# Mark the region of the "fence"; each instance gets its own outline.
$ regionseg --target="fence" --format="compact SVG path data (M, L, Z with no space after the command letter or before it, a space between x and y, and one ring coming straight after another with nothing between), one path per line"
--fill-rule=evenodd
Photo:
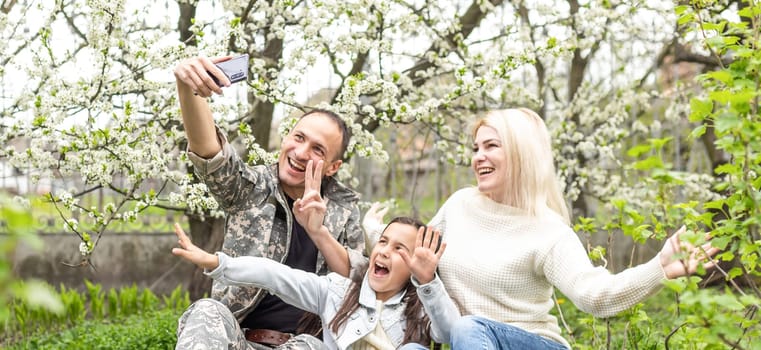
M104 235L90 258L96 269L86 266L77 266L83 260L78 250L79 240L74 234L39 234L44 246L38 251L22 244L17 248L12 256L12 264L15 275L24 279L38 279L43 280L55 286L62 285L81 290L85 289L84 279L101 284L105 288L128 286L134 284L142 288L150 288L155 294L168 294L179 284L187 286L194 266L187 262L171 254L171 248L176 246L177 239L174 234L162 233L140 234L121 233Z

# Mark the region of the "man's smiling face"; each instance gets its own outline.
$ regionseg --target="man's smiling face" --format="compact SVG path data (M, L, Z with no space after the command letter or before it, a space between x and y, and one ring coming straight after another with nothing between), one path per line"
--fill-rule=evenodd
M286 194L293 199L299 198L303 195L304 189L305 170L309 160L313 160L316 165L319 160L324 160L324 167L319 170L323 176L330 176L336 173L342 163L340 152L342 139L343 136L339 127L334 120L327 116L319 113L305 115L299 120L289 134L283 139L278 164L278 176L281 184Z

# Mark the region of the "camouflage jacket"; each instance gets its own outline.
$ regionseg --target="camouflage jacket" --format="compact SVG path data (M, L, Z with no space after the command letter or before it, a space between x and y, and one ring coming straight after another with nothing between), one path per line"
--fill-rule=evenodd
M217 132L223 147L222 151L210 159L204 159L189 151L189 158L193 162L197 176L206 184L210 192L226 214L226 227L222 251L230 256L254 256L265 257L283 263L288 253L294 218L279 183L277 164L252 166L246 165L222 134ZM365 247L364 236L360 223L360 213L357 205L358 195L331 176L323 180L322 191L327 207L324 224L332 234L348 251L352 276L362 269L367 262L362 253ZM212 297L227 305L239 321L254 309L266 292L252 286L226 286L215 281L212 288ZM323 275L329 272L323 255L319 252L316 263L316 273ZM283 207L287 221L275 219L276 206Z

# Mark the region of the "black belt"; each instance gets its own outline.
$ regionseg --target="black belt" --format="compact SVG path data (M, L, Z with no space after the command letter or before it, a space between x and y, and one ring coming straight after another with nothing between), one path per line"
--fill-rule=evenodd
M268 345L277 346L281 345L288 341L291 337L291 334L280 332L275 330L263 329L246 329L245 332L245 338L249 341Z

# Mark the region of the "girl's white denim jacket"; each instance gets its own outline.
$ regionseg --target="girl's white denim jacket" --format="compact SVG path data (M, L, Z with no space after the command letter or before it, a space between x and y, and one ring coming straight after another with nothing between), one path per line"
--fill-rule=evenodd
M329 323L335 316L352 281L336 273L332 273L322 276L289 267L266 258L246 256L233 258L218 251L219 266L207 274L218 282L233 285L251 285L267 290L281 298L284 302L321 316L323 331L323 340L329 349L349 349L354 343L374 330L379 319L386 333L397 348L402 345L406 321L403 314L405 307L401 302L404 295L403 290L385 302L380 315L376 311L376 294L369 285L367 274L363 278L359 300L360 306L350 317L343 328L336 334L330 331ZM431 336L435 342L448 343L451 325L460 317L459 311L448 295L439 277L435 276L434 280L429 283L421 285L412 280L417 287L418 295L431 321Z

